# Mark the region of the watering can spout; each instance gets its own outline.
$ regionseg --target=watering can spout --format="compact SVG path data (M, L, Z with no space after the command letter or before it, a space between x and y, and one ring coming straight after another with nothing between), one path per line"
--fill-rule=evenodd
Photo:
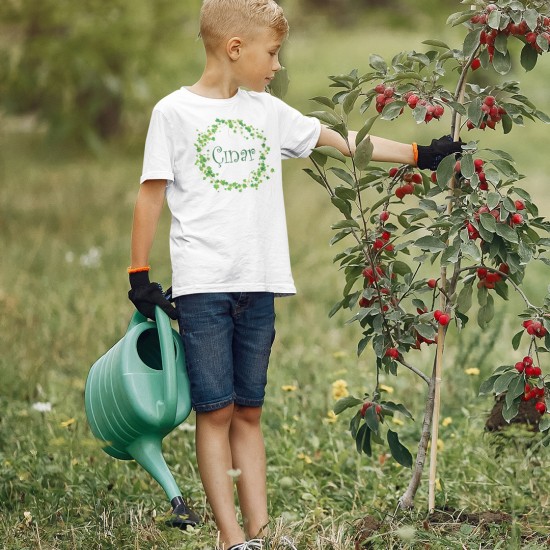
M170 500L182 495L174 479L169 470L162 454L161 437L155 434L147 434L134 440L127 448L129 453L162 487Z

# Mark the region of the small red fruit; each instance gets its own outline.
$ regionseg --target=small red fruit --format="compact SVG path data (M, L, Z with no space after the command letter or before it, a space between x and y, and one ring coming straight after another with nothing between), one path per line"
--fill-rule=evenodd
M529 366L527 367L526 367L524 371L526 376L528 377L532 377L535 376L534 371L535 367Z
M433 171L435 172L432 172L430 178L433 183L437 183L437 172Z
M511 219L512 220L510 220L513 225L518 225L523 223L523 217L521 214L517 213L513 214L512 213Z
M397 348L390 348L385 352L385 356L390 357L394 359L398 358L399 354L399 352Z
M483 103L489 107L491 107L495 104L495 100L496 101L494 96L488 95L490 96L486 96Z
M372 402L368 401L362 405L362 407L360 413L363 418L364 418L365 415L367 410L372 406Z
M499 267L499 271L505 274L508 274L510 269L507 263L501 263Z
M484 165L484 161L483 160L478 158L474 160L474 165L475 171L479 173Z
M535 377L541 376L542 372L541 368L537 366L531 368L534 370L532 371L532 375Z
M515 204L515 208L519 211L523 210L525 209L525 205L523 201L519 200L516 200L514 204Z
M395 194L399 199L403 199L407 193L405 191L404 187L403 186L396 188L395 193Z
M518 362L515 364L515 368L518 372L522 373L524 371L525 367L524 363L522 362Z
M421 174L417 173L414 173L412 176L412 180L411 178L412 183L417 184L421 184L423 180Z
M407 102L410 108L411 107L413 109L415 108L419 100L419 98L417 95L413 94L408 97Z
M528 366L532 366L533 364L533 359L529 356L525 356L522 361L523 365L527 367Z
M388 212L384 210L380 213L379 218L381 222L384 222L388 220L390 216L389 212Z
M472 61L471 66L472 71L474 71L480 68L481 66L481 62L479 58L476 58Z
M438 322L442 314L444 313L440 310L435 310L433 314L434 317Z
M546 411L546 406L544 402L537 402L535 406L536 409L541 415L545 413Z
M434 288L436 288L437 284L437 280L435 279L429 279L427 282L428 286L433 289Z
M537 39L538 34L534 32L530 32L525 35L526 42L530 44L535 44Z
M383 94L386 88L384 84L378 84L374 89L377 94Z
M480 279L484 279L487 277L488 271L486 268L478 268L477 270L477 274Z
M393 167L389 169L388 174L391 178L395 177L398 172L399 169L397 167Z
M433 112L433 116L438 119L444 114L444 107L440 105L436 105Z
M450 321L450 317L448 314L442 313L444 314L441 314L438 320L439 324L443 326L446 326Z

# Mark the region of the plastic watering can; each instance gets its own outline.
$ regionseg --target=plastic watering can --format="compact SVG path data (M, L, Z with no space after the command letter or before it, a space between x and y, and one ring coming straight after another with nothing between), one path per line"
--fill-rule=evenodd
M93 364L88 375L85 388L85 410L91 430L96 437L105 442L104 451L113 457L124 460L136 460L164 489L174 508L173 513L178 518L168 523L181 528L199 523L199 517L188 508L162 454L162 439L189 416L191 408L191 401L183 345L179 334L171 328L169 317L160 308L155 307L156 322L149 321L137 311L133 314L125 336Z

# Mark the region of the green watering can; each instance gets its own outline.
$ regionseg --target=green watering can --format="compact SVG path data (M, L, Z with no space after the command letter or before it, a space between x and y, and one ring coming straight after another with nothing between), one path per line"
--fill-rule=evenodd
M162 439L189 416L191 408L189 382L186 371L183 345L179 334L171 328L169 317L157 306L155 310L156 322L149 321L138 310L133 314L126 335L92 365L88 375L85 388L85 410L91 430L96 437L107 444L102 449L113 457L124 460L135 460L161 485L171 502L173 510L169 525L184 529L200 522L198 515L188 508L174 479L167 466L162 454Z

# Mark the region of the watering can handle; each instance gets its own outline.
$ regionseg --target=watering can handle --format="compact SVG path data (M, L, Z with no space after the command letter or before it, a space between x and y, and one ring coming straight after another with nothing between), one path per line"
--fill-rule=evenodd
M160 345L163 369L164 383L164 412L160 420L161 424L170 426L174 423L177 410L177 401L178 397L177 384L177 377L175 349L172 329L168 315L157 305L155 308L155 315Z

